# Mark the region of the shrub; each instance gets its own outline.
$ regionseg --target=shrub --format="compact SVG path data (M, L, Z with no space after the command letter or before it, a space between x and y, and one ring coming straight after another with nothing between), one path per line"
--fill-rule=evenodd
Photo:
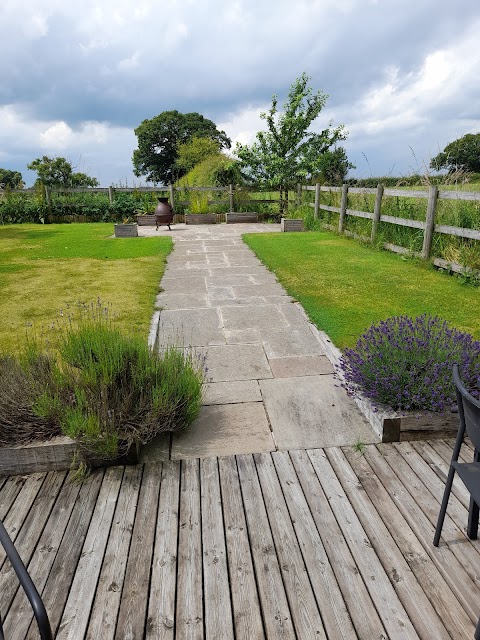
M347 349L340 362L340 367L344 374L346 387L350 394L359 390L362 394L376 403L388 406L397 411L413 411L418 410L438 413L449 410L456 402L455 388L452 379L452 368L454 363L459 364L461 379L474 396L479 398L480 378L480 342L473 340L472 336L449 327L447 323L438 317L424 314L414 319L407 316L392 317L373 326L358 340L355 349Z
M187 352L169 346L162 354L151 350L140 336L125 336L115 327L108 309L99 302L89 305L80 305L76 313L67 316L64 324L55 326L48 353L41 353L34 341L20 364L12 364L12 358L4 359L7 365L17 371L20 383L31 392L24 394L28 415L33 428L37 424L54 425L64 433L77 441L86 460L92 457L106 459L122 455L134 443L146 443L161 432L179 430L189 425L199 414L203 382L202 366ZM10 411L11 416L20 414L14 406ZM28 439L35 439L32 430ZM6 365L0 360L0 368ZM5 378L1 370L0 379Z

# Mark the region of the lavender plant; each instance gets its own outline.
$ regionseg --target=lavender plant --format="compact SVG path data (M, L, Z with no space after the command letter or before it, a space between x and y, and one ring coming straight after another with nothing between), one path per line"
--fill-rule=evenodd
M441 318L424 314L413 319L407 316L392 317L373 326L360 337L354 349L346 349L340 363L340 368L343 372L346 390L351 394L358 391L377 404L386 405L397 411L424 411L440 413L450 410L456 403L455 389L452 378L453 363L459 364L461 378L474 397L480 397L480 342L474 340L472 336L451 327Z

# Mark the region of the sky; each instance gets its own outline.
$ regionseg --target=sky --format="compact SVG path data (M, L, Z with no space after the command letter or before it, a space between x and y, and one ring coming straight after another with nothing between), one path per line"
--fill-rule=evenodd
M27 164L41 155L64 156L78 170L96 177L102 186L143 184L134 176L131 158L137 143L134 127L164 111L197 112L210 119L235 142L250 144L265 125L259 116L270 107L272 95L277 94L281 106L293 81L304 72L311 78L310 86L329 95L328 102L311 130L323 130L331 120L334 126L344 124L349 134L343 145L356 168L349 174L358 178L385 175L403 176L428 170L429 161L450 142L468 133L480 133L480 2L476 0L307 0L109 0L66 3L62 0L2 0L0 7L0 54L3 61L0 79L0 167L21 171L28 187L37 175L26 168Z

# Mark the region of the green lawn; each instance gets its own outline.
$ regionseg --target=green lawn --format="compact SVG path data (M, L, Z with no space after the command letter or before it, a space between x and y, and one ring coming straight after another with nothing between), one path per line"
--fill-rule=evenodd
M172 242L169 237L116 239L111 237L114 225L106 223L90 224L39 225L29 224L0 226L0 351L17 351L25 339L25 328L31 322L40 330L57 318L60 311L68 305L100 299L105 303L110 303L117 316L120 327L128 332L140 330L146 337L154 306L154 301L164 269L166 257L171 250Z
M261 234L243 236L246 242L269 269L274 272L290 294L301 303L316 326L326 332L338 347L353 346L359 336L374 322L396 315L416 316L425 312L443 317L452 325L471 334L480 340L480 288L462 284L459 279L437 272L431 266L411 260L403 260L400 256L384 251L376 251L355 241L326 232L307 232L309 233Z

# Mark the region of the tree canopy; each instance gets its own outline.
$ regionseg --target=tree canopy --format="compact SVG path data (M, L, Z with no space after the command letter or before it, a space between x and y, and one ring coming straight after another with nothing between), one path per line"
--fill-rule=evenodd
M346 160L346 152L331 152L337 142L346 138L347 134L343 125L332 129L332 121L320 132L309 131L309 127L316 119L325 105L328 96L320 90L314 93L308 85L310 79L305 73L292 84L282 112L278 112L278 103L277 96L273 95L270 110L260 116L267 123L267 130L256 133L256 140L251 146L236 144L235 153L239 159L243 175L247 181L269 188L277 188L287 193L296 183L310 180L318 175L334 160L333 156L328 157L327 153L337 153L337 165L341 155ZM347 171L352 166L347 160L347 165L343 164Z
M210 138L205 138L193 137L188 142L178 145L177 150L177 154L176 167L182 170L190 171L193 167L204 160L208 157L218 155L221 147L219 142Z
M74 172L71 163L62 157L56 157L42 156L41 158L37 158L27 165L27 168L36 172L38 177L38 181L49 187L62 187L66 188L85 187L95 187L99 184L97 179L80 172Z
M448 144L443 151L431 160L430 167L438 171L446 169L451 172L460 170L470 172L480 172L480 133L475 134L467 134L460 138Z
M183 145L195 138L207 138L217 143L219 148L230 148L232 142L223 131L219 131L214 123L196 112L184 114L174 110L163 112L149 120L145 120L134 130L138 140L138 148L134 150L133 157L134 172L136 176L145 176L147 181L161 182L165 183L172 182L184 175L188 169L177 164L179 146Z
M22 175L20 172L6 169L0 168L0 188L8 187L12 189L18 189L23 188L24 184Z

